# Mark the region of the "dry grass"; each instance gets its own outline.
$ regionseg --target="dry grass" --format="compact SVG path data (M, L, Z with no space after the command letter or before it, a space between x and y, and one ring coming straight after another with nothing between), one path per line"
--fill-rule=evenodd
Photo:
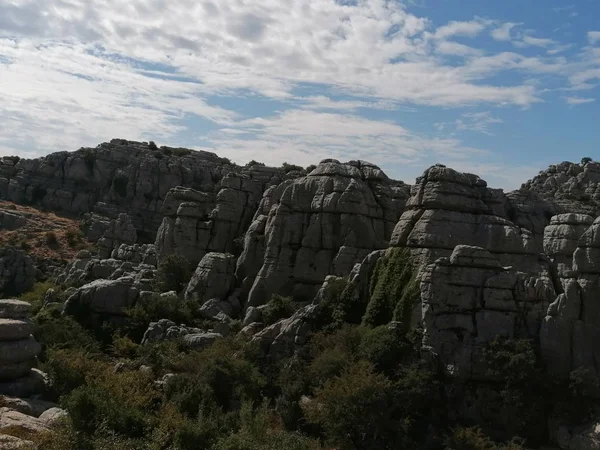
M16 213L24 216L28 219L24 227L12 231L0 229L0 247L10 245L21 248L29 253L32 257L42 259L68 260L73 259L79 250L90 248L91 244L87 241L81 232L77 221L69 218L57 216L55 213L42 211L32 207L17 205L7 201L0 201L0 213L5 212Z

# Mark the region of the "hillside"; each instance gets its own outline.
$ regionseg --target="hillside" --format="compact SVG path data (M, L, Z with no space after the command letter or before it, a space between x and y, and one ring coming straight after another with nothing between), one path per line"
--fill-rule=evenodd
M114 139L97 147L30 160L5 158L0 162L1 266L0 335L0 403L0 438L25 448L56 449L397 449L600 449L600 354L596 349L600 329L600 163L589 161L553 165L512 193L490 188L482 178L440 165L430 167L411 185L390 178L378 167L365 161L325 160L307 169L288 165L275 169L255 162L243 168L213 154ZM19 294L31 304L7 300Z

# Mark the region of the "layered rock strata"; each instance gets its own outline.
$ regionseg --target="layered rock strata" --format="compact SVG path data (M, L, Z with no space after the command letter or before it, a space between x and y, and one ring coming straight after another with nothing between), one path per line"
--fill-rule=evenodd
M34 324L28 320L31 307L29 303L16 300L5 299L0 301L0 394L21 397L27 397L42 391L44 387L43 374L33 369L37 362L37 357L41 351L41 347L32 336L34 329Z
M242 283L243 296L248 296L248 305L257 306L266 303L273 293L293 296L298 299L311 300L327 275L348 275L355 263L360 261L373 250L386 248L394 226L404 207L409 188L404 184L390 180L379 168L363 161L353 161L344 164L334 160L325 160L306 177L286 181L266 192L245 237L244 250L238 262L237 277Z

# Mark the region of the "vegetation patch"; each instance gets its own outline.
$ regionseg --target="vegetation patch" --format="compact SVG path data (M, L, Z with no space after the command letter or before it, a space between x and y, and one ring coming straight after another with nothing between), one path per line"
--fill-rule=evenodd
M409 248L391 248L386 253L377 263L372 276L370 289L371 293L364 318L363 323L367 325L375 326L387 323L393 320L401 322L404 326L408 328L412 312L420 297L419 284L416 276L416 272L413 268Z

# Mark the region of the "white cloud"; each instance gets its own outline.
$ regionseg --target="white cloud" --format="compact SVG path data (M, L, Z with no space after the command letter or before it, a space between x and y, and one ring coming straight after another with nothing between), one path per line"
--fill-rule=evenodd
M438 39L446 39L450 37L457 36L475 37L483 31L484 31L487 25L484 21L474 21L462 22L454 21L437 29L434 36Z
M565 100L568 104L573 105L577 105L591 103L596 101L596 99L594 98L590 98L570 97L566 97Z
M505 23L500 26L492 31L491 35L495 40L500 41L509 41L512 39L511 34L512 29L520 24L516 23L512 23L508 22L510 23Z
M600 31L591 31L587 33L588 40L590 43L591 44L595 44L599 42L600 42Z
M516 43L517 45L528 46L547 47L556 43L554 40L546 38L538 38L530 36L524 36L520 42Z
M450 41L443 41L438 44L438 51L444 54L450 55L465 56L476 56L481 55L484 53L482 50L473 48L462 44Z
M500 23L477 18L463 22L451 22L437 28L428 19L407 11L400 1L362 0L353 6L330 0L234 0L228 1L166 0L0 0L0 149L42 153L77 148L115 137L177 141L189 127L188 117L200 117L218 130L210 135L215 148L226 153L254 154L248 159L272 159L285 149L312 163L316 155L349 152L362 157L373 155L383 161L401 159L413 161L447 152L455 158L478 153L454 139L439 140L416 135L394 123L369 121L357 113L363 109L384 110L420 106L450 108L461 106L493 107L499 105L526 107L540 101L545 85L530 83L531 78L549 79L580 88L594 85L600 66L593 57L579 62L562 57L548 57L568 49L562 44L549 39L515 36L516 23ZM251 119L217 105L220 96L258 96L270 102L279 115ZM493 52L476 39L465 45L454 40L476 37L489 30L494 40L520 42L531 47L527 57L514 52ZM462 124L452 123L453 129L487 132L497 118L461 116ZM319 86L312 94L305 86ZM511 78L501 78L508 71L512 71Z

